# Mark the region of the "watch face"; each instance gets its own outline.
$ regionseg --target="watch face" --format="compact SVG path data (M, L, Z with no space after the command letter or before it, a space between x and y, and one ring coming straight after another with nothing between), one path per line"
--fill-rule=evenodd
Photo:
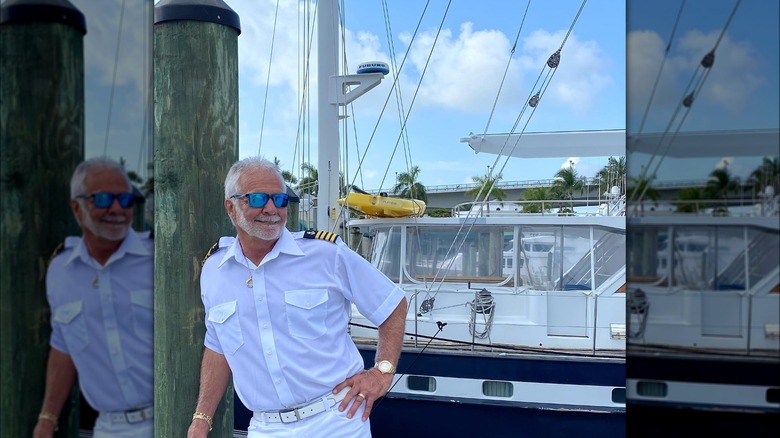
M392 372L393 367L391 363L387 361L382 361L377 364L377 368L382 372L384 373L388 373Z

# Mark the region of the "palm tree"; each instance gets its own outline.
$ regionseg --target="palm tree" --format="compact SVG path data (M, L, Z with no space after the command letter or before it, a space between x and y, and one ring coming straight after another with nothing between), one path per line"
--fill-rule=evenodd
M707 199L707 195L702 187L687 187L679 190L675 198L676 200L685 201L689 201L689 202L677 204L676 209L677 212L688 213L698 213L700 208L700 203L691 201L701 201Z
M719 168L712 171L709 176L705 189L707 195L714 199L718 198L723 200L723 206L716 210L722 212L726 212L728 209L728 194L732 192L738 194L740 190L741 186L739 182L739 178L733 176L726 165L722 168Z
M772 186L777 194L780 189L780 158L774 157L775 158L764 157L761 164L751 173L747 182L751 187L762 192L766 186Z
M308 194L316 196L318 187L317 183L318 179L318 172L317 168L309 163L302 163L301 168L304 174L298 182L297 190L302 194Z
M569 167L560 169L555 175L553 186L566 195L564 196L570 200L570 208L573 209L573 199L574 191L578 190L581 195L584 191L586 185L585 178L579 175L571 164Z
M629 204L637 204L640 208L640 212L644 212L644 204L643 199L648 199L654 202L652 203L657 206L657 202L661 195L658 190L649 185L649 180L644 177L633 177L629 179L629 185L626 190L627 199L632 202Z
M473 176L472 181L478 185L476 187L465 192L465 195L474 196L475 201L479 201L476 196L484 196L486 201L490 201L491 198L500 201L506 199L506 192L499 188L495 187L497 183L502 177L501 175L491 176L488 172L483 176Z
M607 165L597 172L596 177L599 193L603 193L609 191L612 186L619 186L621 195L626 192L626 178L627 172L626 157L622 156L617 158L613 157L609 157Z
M522 200L526 201L547 201L552 199L553 195L550 189L542 186L540 187L535 187L527 189L523 192L523 196ZM538 203L524 204L522 212L527 213L536 213L549 212L551 203L544 204L544 209L542 208L543 204L539 202Z
M418 181L418 177L421 171L418 166L413 166L409 172L405 172L398 174L396 184L392 189L393 193L397 195L401 198L412 199L416 199L427 203L427 194L426 187Z
M293 185L297 183L297 178L288 170L282 170L281 173L284 180L286 182L290 185ZM281 165L280 160L276 157L274 157L274 163L281 171Z

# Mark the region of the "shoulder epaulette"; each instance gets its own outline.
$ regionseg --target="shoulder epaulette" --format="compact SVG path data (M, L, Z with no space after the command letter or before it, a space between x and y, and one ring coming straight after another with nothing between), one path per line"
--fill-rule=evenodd
M204 266L207 259L214 253L218 251L219 251L220 247L219 246L219 242L217 242L211 247L203 259L201 264L202 268Z
M311 230L309 231L305 231L303 235L304 238L313 239L319 239L328 241L335 244L337 238L339 237L338 234L326 231L321 231Z
M56 247L50 256L47 263L47 266L51 264L52 260L60 253L65 249L64 242L60 242Z

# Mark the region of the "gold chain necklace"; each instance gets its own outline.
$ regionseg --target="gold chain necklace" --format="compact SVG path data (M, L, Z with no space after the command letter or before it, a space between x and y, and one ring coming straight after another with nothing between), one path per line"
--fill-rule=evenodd
M95 276L91 282L92 288L99 288L99 269L94 265L99 262L90 254L89 247L86 240L82 236L82 240L87 251L87 258L89 261L88 265L95 271Z

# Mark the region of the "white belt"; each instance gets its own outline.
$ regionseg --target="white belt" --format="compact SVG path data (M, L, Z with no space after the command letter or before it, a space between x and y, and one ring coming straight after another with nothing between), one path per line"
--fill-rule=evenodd
M291 423L311 417L330 409L343 400L351 387L346 387L336 394L329 393L319 399L301 407L287 409L279 411L269 411L265 412L259 411L254 412L253 416L259 420L271 423Z
M153 418L154 408L151 406L149 407L133 410L114 412L103 412L102 414L108 417L112 423L138 423Z

